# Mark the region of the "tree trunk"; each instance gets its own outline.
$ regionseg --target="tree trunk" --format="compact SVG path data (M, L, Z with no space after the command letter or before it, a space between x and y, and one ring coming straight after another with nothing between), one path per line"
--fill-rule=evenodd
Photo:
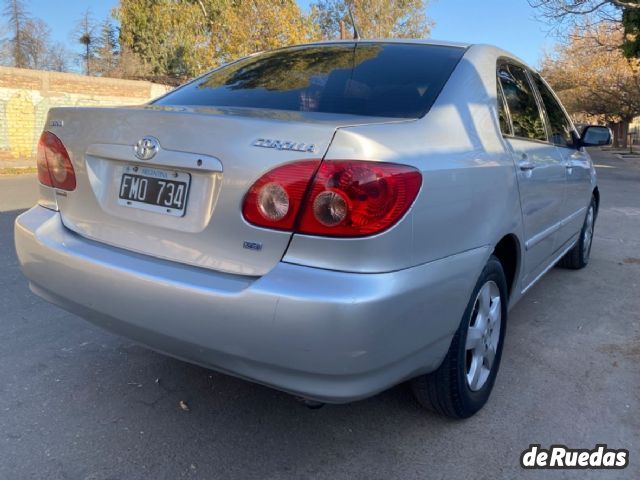
M86 62L86 75L89 76L90 74L90 63L89 65L90 59L90 47L88 42L86 45L86 54L85 58Z
M628 141L629 137L628 136L630 120L628 119L623 119L620 123L620 127L621 143L620 147L625 149L628 148Z
M628 146L628 137L630 121L629 119L623 119L622 121L614 123L609 123L608 126L612 131L614 136L613 143L613 147L616 148L626 149Z
M620 142L619 123L610 122L606 125L612 130L613 134L613 147L616 148L620 148Z

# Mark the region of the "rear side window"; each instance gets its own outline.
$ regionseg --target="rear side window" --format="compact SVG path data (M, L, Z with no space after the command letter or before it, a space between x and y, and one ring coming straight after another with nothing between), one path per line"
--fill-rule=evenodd
M534 79L539 92L544 104L550 126L551 132L550 141L559 146L573 148L574 144L574 140L572 135L573 129L571 122L566 115L564 111L554 95L539 76L534 75Z
M518 66L509 64L502 64L498 70L498 75L509 111L513 128L513 135L523 138L546 141L547 137L541 113L538 106L536 99L524 69Z
M360 43L353 43L294 47L256 55L222 67L180 88L154 103L164 105L175 105L258 108L389 117L418 118L428 111L464 53L464 49L456 47L410 44Z

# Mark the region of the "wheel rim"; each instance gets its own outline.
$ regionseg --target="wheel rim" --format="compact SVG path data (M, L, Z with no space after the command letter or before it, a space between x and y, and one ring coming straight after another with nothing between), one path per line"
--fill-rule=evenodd
M496 282L489 280L481 287L474 302L466 338L466 377L469 388L473 391L479 390L484 386L488 379L494 364L500 338L500 334L502 310L500 292Z
M585 222L585 226L583 236L583 262L586 263L589 259L592 242L594 226L594 210L593 206L590 206L587 215Z

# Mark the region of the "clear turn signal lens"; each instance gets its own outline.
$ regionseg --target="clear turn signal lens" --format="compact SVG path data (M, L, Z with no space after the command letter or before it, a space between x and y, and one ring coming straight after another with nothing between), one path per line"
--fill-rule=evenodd
M313 203L313 213L318 222L329 227L337 225L347 218L348 209L348 205L344 197L338 193L333 191L325 191L319 194L318 194Z
M257 198L258 209L260 213L266 220L273 221L279 221L285 217L289 210L289 197L286 191L279 183L272 182L263 186L260 191Z

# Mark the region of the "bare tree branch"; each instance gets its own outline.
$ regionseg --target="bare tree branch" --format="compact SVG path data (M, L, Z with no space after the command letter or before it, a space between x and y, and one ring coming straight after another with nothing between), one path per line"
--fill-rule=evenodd
M627 8L636 9L640 9L640 4L618 0L610 0L611 2L612 3L620 7Z

